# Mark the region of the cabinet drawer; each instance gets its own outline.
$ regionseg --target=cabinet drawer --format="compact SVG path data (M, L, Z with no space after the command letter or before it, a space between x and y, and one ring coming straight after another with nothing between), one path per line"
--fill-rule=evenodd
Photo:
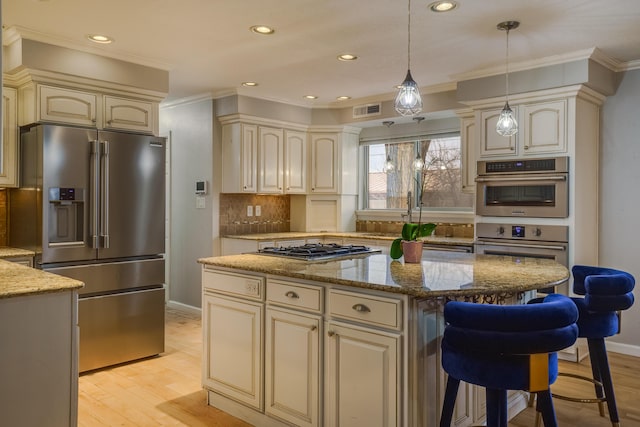
M402 320L402 301L398 300L337 290L331 290L329 293L329 314L333 316L365 323L376 326L401 330Z
M255 276L237 274L210 270L204 266L202 276L202 285L204 290L210 290L226 294L259 300L264 300L264 278Z
M322 306L322 288L291 283L274 280L269 280L267 284L267 302L294 308L309 310L316 312L321 312Z

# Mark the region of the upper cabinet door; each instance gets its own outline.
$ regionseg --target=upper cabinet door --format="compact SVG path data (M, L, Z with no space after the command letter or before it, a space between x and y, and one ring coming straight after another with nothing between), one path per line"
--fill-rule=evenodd
M340 187L339 142L338 134L334 133L311 133L311 193L325 193L334 194L339 192Z
M154 133L157 114L155 110L156 104L149 102L127 99L104 95L104 129L116 129L145 132L146 133Z
M39 93L39 114L38 120L48 122L55 122L95 127L97 125L97 96L95 93L83 92L71 89L52 87L42 85L38 87Z
M517 149L517 134L510 137L506 137L499 135L496 131L496 127L502 108L489 110L480 111L477 117L480 124L480 157L505 156L514 156L518 154ZM517 115L517 107L512 106L515 114Z
M307 160L307 146L306 142L307 138L306 133L297 131L285 130L284 171L285 193L305 194L307 190L307 177L306 168Z
M284 193L283 176L283 158L284 145L283 138L283 129L264 127L259 127L258 132L259 159L258 190L259 193Z
M524 154L555 153L567 152L567 127L566 123L567 109L567 99L560 100L521 105L520 110L522 115L521 120L522 137Z
M477 174L476 144L476 128L474 116L462 118L460 127L461 139L462 171L462 176L461 191L467 193L475 193L475 178Z
M222 161L221 165L222 173L222 193L255 193L257 190L257 167L258 167L257 156L258 127L254 125L241 123L223 124L222 133Z
M1 156L0 161L0 186L7 187L14 187L18 186L17 166L18 157L17 150L18 145L17 136L18 129L17 124L17 90L10 88L2 87L2 135L3 139L0 143Z

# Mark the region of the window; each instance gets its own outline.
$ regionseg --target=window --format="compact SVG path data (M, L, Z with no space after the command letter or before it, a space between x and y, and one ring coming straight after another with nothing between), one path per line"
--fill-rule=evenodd
M418 207L422 196L423 208L427 210L449 210L472 211L474 195L461 192L461 151L459 135L440 137L426 137L398 143L375 143L367 145L366 174L366 204L368 209L406 209L409 193L411 191L412 208ZM418 157L424 164L422 170L414 168L414 163ZM387 164L393 165L388 169Z

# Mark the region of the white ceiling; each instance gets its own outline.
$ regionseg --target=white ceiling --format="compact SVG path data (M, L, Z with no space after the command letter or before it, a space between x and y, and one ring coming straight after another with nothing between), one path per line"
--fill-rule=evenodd
M2 19L5 28L15 27L28 38L88 51L170 70L170 100L211 94L215 96L234 93L310 106L354 105L368 99L393 99L395 86L404 79L407 67L407 1L401 0L3 0ZM543 58L579 56L596 47L622 69L640 67L640 0L458 0L459 7L452 12L436 14L427 9L430 0L412 0L412 27L411 72L423 91L435 91L482 70L486 74L504 72L505 50L505 33L496 29L496 23L507 20L518 20L522 25L510 33L510 61L514 69L523 64L539 63ZM92 33L106 34L116 39L112 45L97 45L86 40L85 35ZM255 24L269 25L277 29L274 35L260 36L248 31ZM353 53L360 58L354 62L341 62L335 58L342 53ZM241 88L242 81L257 81L259 87ZM302 99L307 93L319 96L314 102ZM340 95L352 96L351 101L335 102Z

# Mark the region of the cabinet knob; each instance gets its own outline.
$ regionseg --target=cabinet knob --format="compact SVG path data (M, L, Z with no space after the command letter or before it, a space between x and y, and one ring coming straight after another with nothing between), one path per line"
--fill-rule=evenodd
M524 147L525 150L528 150L529 148L528 144L527 146L526 144Z
M360 304L356 304L351 308L360 313L366 313L371 311L366 305L362 304L358 303Z
M316 325L312 325L310 329L312 332L317 330L317 326Z
M328 331L327 334L329 337L334 337L332 336L336 335L334 331Z
M300 296L296 293L292 291L289 291L285 293L285 296L292 299L298 299L299 297Z

